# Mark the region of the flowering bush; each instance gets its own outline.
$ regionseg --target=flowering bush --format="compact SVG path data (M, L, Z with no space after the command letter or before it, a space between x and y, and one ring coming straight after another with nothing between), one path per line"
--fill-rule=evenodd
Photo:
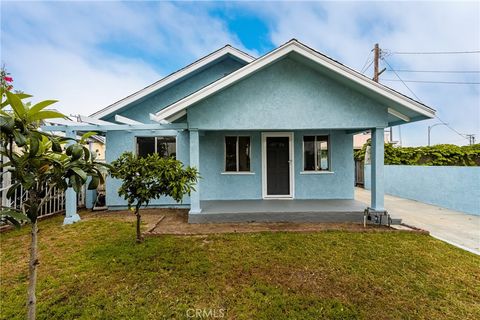
M10 75L5 69L6 68L2 68L0 72L0 86L5 89L3 90L10 91L13 89L13 79Z

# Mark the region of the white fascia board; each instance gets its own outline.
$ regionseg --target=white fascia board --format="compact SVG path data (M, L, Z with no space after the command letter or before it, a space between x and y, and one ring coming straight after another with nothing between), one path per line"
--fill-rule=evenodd
M117 115L115 115L115 121L120 123L125 124L135 125L144 124L140 122L123 116Z
M410 122L410 117L409 117L398 111L392 108L388 108L388 113L400 119L405 121L406 122Z
M113 124L113 123L105 121L90 117L87 116L79 115L79 118L81 122L98 125L109 125Z
M319 63L332 71L336 72L376 93L392 100L404 106L430 118L434 118L435 111L421 104L416 101L370 79L355 71L320 54L298 42L295 42L294 51L314 61Z
M77 125L81 124L81 123L74 121L61 118L52 118L45 121L45 122L50 124L57 125L61 125L65 126L72 125Z
M170 123L171 123L177 120L182 117L187 113L185 109L183 110L182 110L173 115L172 116L165 119L166 120Z
M270 64L291 52L295 52L343 76L348 79L361 85L366 88L392 100L404 106L430 118L434 117L435 112L411 99L375 82L360 74L328 58L307 47L295 40L291 41L260 58L252 62L246 66L188 96L182 99L160 111L156 115L158 119L165 119L220 90L229 86L243 78Z
M203 67L228 54L229 54L238 59L247 63L251 63L255 58L229 45L228 45L200 59L188 66L168 76L141 90L136 92L129 96L91 115L91 117L99 119L116 111L127 105L136 101L172 83L197 70Z

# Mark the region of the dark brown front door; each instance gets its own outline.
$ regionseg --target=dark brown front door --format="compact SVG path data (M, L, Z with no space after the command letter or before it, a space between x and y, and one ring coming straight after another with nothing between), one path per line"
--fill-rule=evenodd
M267 195L283 195L288 196L290 193L290 169L289 156L290 152L289 147L289 137L266 137L266 154L267 186Z

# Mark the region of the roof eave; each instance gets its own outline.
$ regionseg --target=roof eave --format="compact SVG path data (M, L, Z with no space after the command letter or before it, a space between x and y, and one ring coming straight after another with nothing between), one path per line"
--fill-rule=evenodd
M332 59L312 49L293 39L285 44L250 63L250 64L207 86L176 102L156 113L157 119L167 119L177 113L191 105L200 101L214 93L227 87L246 76L266 66L291 52L295 52L321 64L323 66L333 71L338 73L370 90L387 98L426 117L431 118L435 116L435 110L424 105L390 88L378 83Z
M255 58L244 52L230 45L226 45L212 53L173 73L150 85L98 111L91 115L92 118L100 119L108 116L122 108L141 99L166 86L182 78L227 55L231 55L235 58L248 64L249 63L255 60Z

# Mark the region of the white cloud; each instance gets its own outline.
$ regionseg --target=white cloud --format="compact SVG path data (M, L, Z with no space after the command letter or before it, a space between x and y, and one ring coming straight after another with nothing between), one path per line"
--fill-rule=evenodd
M54 107L67 114L91 114L100 108L124 97L133 91L137 90L154 81L161 76L144 62L121 59L105 58L92 61L78 54L46 45L37 45L33 46L17 44L9 46L9 50L16 53L15 58L7 65L15 76L16 88L21 89L33 95L36 101L48 99L56 99L60 101ZM33 60L31 52L35 52Z
M73 3L24 3L2 2L2 61L15 78L15 87L34 95L36 99L54 98L61 100L57 107L66 114L75 113L90 114L140 89L161 78L161 74L168 74L228 43L241 47L240 41L230 33L222 20L211 18L203 7L182 7L168 3L77 2Z
M4 1L0 3L2 11L1 59L15 78L16 87L33 94L39 99L54 98L60 99L60 108L63 112L89 114L149 84L164 75L173 71L228 43L243 49L242 43L230 30L220 16L213 16L209 10L216 6L228 10L248 10L250 14L262 17L270 27L270 39L277 46L293 37L356 69L360 69L375 42L379 42L382 48L400 51L431 51L480 49L480 3L384 2L247 2L222 5L208 3L122 2L54 2L44 3L8 2ZM410 83L410 87L425 103L437 109L440 117L463 133L476 133L480 141L480 94L477 86L429 85ZM393 55L386 58L397 68L422 69L480 70L479 55L434 56L405 56ZM402 133L404 145L426 144L426 126L436 121L424 122L403 126ZM478 74L474 77L404 74L403 78L470 81L480 82ZM445 127L435 127L433 142L459 142L460 138ZM390 86L411 96L399 82L384 82ZM394 74L386 73L381 78L395 78Z

